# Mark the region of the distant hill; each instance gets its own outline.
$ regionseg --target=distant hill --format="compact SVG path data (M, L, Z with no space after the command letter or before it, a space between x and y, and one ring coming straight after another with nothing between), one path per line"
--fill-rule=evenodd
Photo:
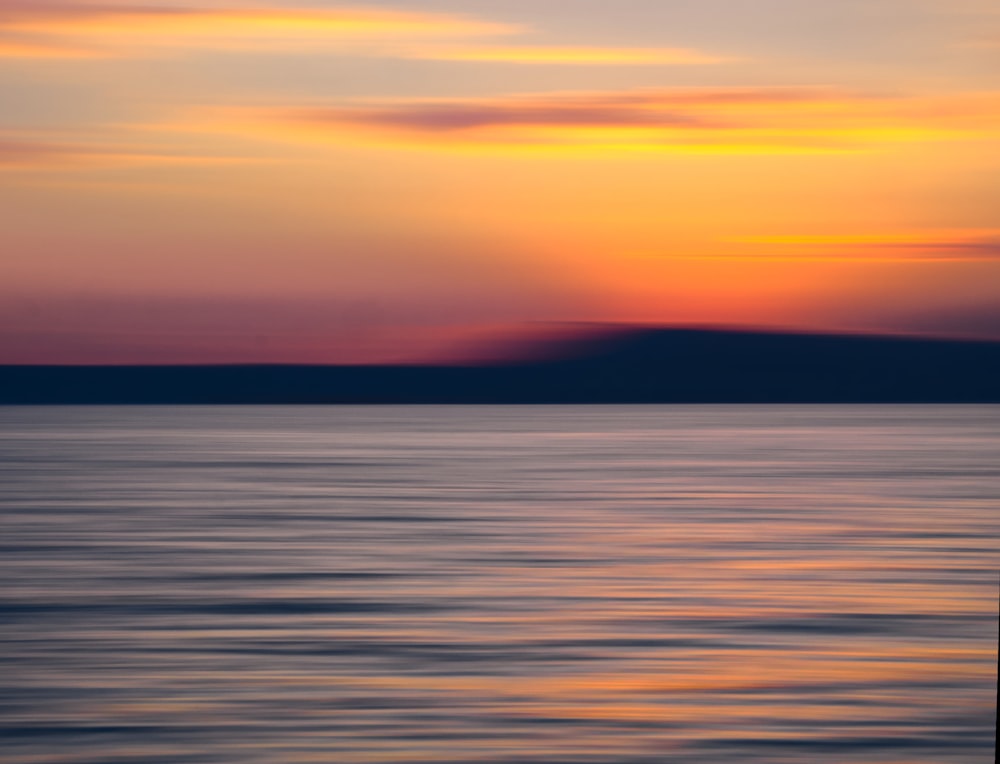
M1000 342L950 340L885 336L640 328L610 331L553 346L549 354L535 352L533 359L484 365L362 366L233 365L219 366L0 366L0 404L55 404L400 403L470 403L905 402L1000 402Z

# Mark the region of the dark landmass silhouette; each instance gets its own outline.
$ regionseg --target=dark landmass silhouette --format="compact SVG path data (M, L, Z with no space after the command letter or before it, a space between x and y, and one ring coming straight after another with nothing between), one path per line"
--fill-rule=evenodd
M681 403L977 403L1000 403L1000 342L869 335L847 335L693 329L625 328L599 331L588 337L554 344L548 353L534 353L530 360L454 365L366 365L70 366L0 366L0 404L440 404Z

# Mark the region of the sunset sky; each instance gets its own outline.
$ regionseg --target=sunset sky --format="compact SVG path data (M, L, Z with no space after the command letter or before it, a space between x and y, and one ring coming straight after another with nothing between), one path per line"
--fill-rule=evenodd
M992 0L374 0L344 4L330 0L0 0L0 363L347 362L419 358L505 331L578 322L627 322L902 332L1000 338L1000 5Z

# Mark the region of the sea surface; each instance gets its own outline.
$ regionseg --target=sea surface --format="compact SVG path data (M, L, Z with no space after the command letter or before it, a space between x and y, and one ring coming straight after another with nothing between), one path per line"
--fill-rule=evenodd
M985 764L994 760L1000 553L1000 406L682 406L334 407L0 407L0 758L7 764L402 764L718 764L725 762L851 764Z

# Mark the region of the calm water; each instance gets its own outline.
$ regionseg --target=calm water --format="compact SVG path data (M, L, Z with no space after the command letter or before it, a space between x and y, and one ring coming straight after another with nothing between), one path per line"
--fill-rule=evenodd
M1000 532L1000 406L583 406L579 407L451 407L1 408L0 711L4 763L416 763L629 764L755 762L930 764L993 762Z

